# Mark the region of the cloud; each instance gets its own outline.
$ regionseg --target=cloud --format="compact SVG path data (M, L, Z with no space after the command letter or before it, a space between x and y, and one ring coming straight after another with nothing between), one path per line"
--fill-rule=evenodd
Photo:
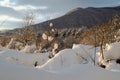
M100 6L108 6L115 5L120 1L118 0L12 0L10 1L15 1L17 5L26 5L41 6L46 6L52 8L58 9L61 8L65 9L68 8L81 7L85 7Z
M35 10L39 9L40 10L44 10L48 8L45 6L36 7L31 5L22 5L24 6L20 5L22 6L12 6L13 9L17 11L28 10Z
M1 20L0 18L0 20L1 22L5 20L8 21L10 21L15 22L13 21L17 22L21 22L22 20L17 18L6 15L0 15Z
M3 6L9 7L10 6L16 4L14 2L10 2L10 0L2 0L1 2L0 0L0 5Z
M17 6L18 5L30 5L38 7L41 6L47 6L51 12L51 8L52 9L55 11L62 10L66 10L70 8L74 8L81 5L82 6L84 5L82 3L78 3L80 2L76 0L13 0L16 1Z
M114 6L119 3L117 2L120 0L114 0L116 1L112 0L10 0L13 1L17 4L16 5L20 6L18 5L22 6L27 5L32 6L34 7L34 11L36 7L38 11L39 9L40 14L42 14L49 13L47 14L51 13L55 13L57 12L64 13L64 14L70 10L75 8L78 7L98 7L113 6ZM41 8L42 6L44 10L41 10ZM52 17L52 14L51 15Z
M8 1L10 0L2 0L4 1L0 1L0 5L3 6L8 6L10 2Z
M22 13L15 10L11 8L7 7L0 6L0 15L7 15L13 17L19 17L20 18L23 14Z

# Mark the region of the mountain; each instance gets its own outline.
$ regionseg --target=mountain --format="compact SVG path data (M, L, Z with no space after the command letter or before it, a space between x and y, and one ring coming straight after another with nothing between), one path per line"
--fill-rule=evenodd
M60 17L50 20L37 24L33 25L32 28L35 32L37 32L41 33L47 30L50 30L50 23L54 23L53 24L52 28L59 29L74 28L80 28L82 27L89 28L95 25L101 24L109 21L113 15L120 14L120 6L116 6L118 7L108 7L96 8L92 7L84 8L77 8L72 10L68 12L64 15ZM10 34L8 35L16 34L22 31L24 29L19 28L18 29L10 30L6 31L5 35Z
M77 8L70 11L64 15L60 17L55 19L49 20L45 22L34 25L34 28L33 29L38 32L39 32L50 29L50 28L49 24L52 23L53 23L53 28L59 29L68 28L76 27L80 27L84 26L88 28L93 26L96 25L101 24L105 22L108 22L109 18L110 20L112 16L118 14L120 14L120 6L116 6L118 7L109 7L95 8L91 7L85 8Z

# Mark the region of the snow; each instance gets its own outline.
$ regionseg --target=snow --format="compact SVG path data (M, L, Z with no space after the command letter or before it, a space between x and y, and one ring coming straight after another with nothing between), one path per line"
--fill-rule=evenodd
M88 60L89 61L93 61L91 60L94 56L94 47L92 46L79 44L73 44L73 45L72 49L78 54L80 55L78 56L81 56Z
M106 69L112 71L116 72L120 72L120 64L116 64L115 62L111 62L107 65Z
M116 43L109 44L107 45L105 50L104 51L104 55L106 59L120 59L120 42L116 42Z
M7 48L11 48L14 47L15 43L14 38L11 38L11 39L8 45L7 44Z
M42 37L45 41L46 40L48 39L48 36L44 33L43 32Z
M104 59L105 57L104 61L99 54L98 60L99 59L98 61L100 61L98 62L106 66L106 69L112 71L116 72L120 72L120 64L117 64L116 61L118 59L120 59L120 42L114 42L116 43L108 44L106 45L104 51L103 50L104 54ZM100 53L101 52L97 53L100 54Z
M48 41L50 41L51 42L54 38L55 37L49 36L48 37Z
M53 27L53 23L50 23L49 26L52 27Z
M20 51L22 51L28 53L33 53L35 51L36 47L36 45L26 45L24 49Z
M0 62L0 79L3 80L53 80L53 76L55 76L51 74L53 73L46 72L42 70L40 71L34 68L27 67L19 65L10 64L6 63L1 63L1 60Z
M28 66L32 66L30 67L34 66L35 62L37 61L39 66L40 65L41 65L45 63L49 58L48 57L49 54L47 53L37 53L33 54L29 53L24 53L19 51L7 49L6 48L2 48L0 52L0 58L1 58L7 61L7 62L17 64L15 63L20 64Z
M99 57L98 58L99 63L100 63L107 66L111 65L111 63L115 65L114 63L116 63L116 59L120 59L120 42L114 42L116 43L108 44L106 45L104 51L103 49L104 55L104 59L105 57L104 61L101 57L100 52L97 53Z
M21 50L23 47L23 43L17 41L16 42L14 38L13 39L12 37L10 41L6 47L12 49Z
M116 59L120 59L120 42L114 42L116 43L108 44L106 45L104 50L103 53L104 51L104 56L105 60L109 60L113 59L111 60ZM97 53L99 56L100 59L100 52ZM100 60L102 60L101 58Z
M54 43L54 50L58 49L59 46L58 43Z
M82 58L79 56L77 55L79 54L75 53L72 49L67 49L63 50L56 54L55 57L47 61L44 65L40 66L40 68L42 68L46 70L52 71L56 71L60 70L64 68L67 68L75 64L79 64L83 62ZM38 66L37 68L39 68Z
M54 73L56 72L50 72L40 69L39 70L37 69L23 66L11 64L4 63L0 61L0 79L3 80L75 80L73 79L78 80L119 80L120 78L119 76L120 74L119 72L113 72L105 70L101 68L96 67L92 65L87 64L83 65L75 65L70 68L67 69L63 71L58 72Z
M84 45L80 44L78 45L74 45L72 49L66 49L62 50L55 55L56 56L51 59L48 59L48 54L46 53L33 53L35 54L20 52L20 51L3 48L1 46L0 51L0 80L119 80L120 78L120 64L115 63L115 61L114 60L109 62L110 63L106 65L106 69L104 69L96 65L95 67L90 60L93 55L94 49L92 46ZM108 45L106 49L104 50L107 59L111 59L112 58L108 56L109 53L112 57L113 58L118 58L120 52L118 48L119 48L120 43L114 43L109 45ZM37 60L38 62L38 66L36 67L34 67L34 65ZM44 59L45 61L41 60ZM115 55L113 53L114 51Z

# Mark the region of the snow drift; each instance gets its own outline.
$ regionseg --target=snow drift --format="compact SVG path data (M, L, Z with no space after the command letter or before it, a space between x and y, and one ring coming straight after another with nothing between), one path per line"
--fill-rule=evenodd
M49 58L48 57L49 54L47 53L37 53L33 54L29 53L24 53L16 50L12 50L4 48L1 48L0 53L0 58L1 58L10 63L19 64L25 65L28 66L32 66L30 67L34 66L34 65L37 61L37 65L41 65L45 63Z
M78 64L85 64L91 62L89 61L93 61L91 60L93 53L93 47L91 46L87 46L86 44L86 46L81 44L77 45L76 43L76 45L74 44L72 49L66 49L62 50L58 53L55 55L55 57L47 61L44 65L36 67L39 68L41 68L47 70L54 71L58 71L62 69L67 68L73 65Z
M64 68L68 68L70 66L75 64L79 64L83 62L83 59L79 56L80 55L76 53L71 49L66 49L64 50L63 50L56 54L55 57L46 62L44 65L40 66L40 68L42 68L46 70L55 71L60 70Z

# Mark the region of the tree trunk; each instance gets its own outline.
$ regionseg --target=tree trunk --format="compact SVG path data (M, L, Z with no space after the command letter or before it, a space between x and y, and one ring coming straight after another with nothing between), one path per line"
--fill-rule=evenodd
M100 47L100 51L103 61L104 59L103 48L103 44L101 44Z
M95 51L94 56L94 65L96 65L96 47L95 45L95 49L94 53Z

